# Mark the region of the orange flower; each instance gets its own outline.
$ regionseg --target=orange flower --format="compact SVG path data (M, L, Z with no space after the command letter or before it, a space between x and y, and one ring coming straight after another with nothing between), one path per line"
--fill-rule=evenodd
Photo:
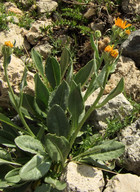
M116 58L118 55L119 54L118 49L115 49L110 52L110 53L112 57Z
M125 30L125 33L128 35L130 35L131 31L130 33L130 30Z
M106 52L111 52L113 49L114 45L110 46L112 45L108 45L104 50Z
M130 25L131 27L131 24L127 24L126 25L127 21L123 21L122 19L118 17L119 18L115 19L115 25L123 29L125 29L129 27Z
M11 47L12 49L13 45L11 42L11 41L7 41L6 40L5 45Z

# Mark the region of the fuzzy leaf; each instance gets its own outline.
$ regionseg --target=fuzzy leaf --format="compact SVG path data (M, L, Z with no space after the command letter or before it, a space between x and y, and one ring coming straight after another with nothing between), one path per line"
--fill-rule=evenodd
M68 140L64 137L63 136L59 137L55 135L51 134L47 134L45 140L46 145L46 149L48 153L52 160L53 161L60 162L60 160L63 164L64 162L64 161L68 154L70 150L70 148Z
M15 140L16 145L21 149L24 151L29 152L33 154L37 154L38 153L42 154L45 153L45 150L41 142L38 140L30 136L26 135L21 135L23 136L18 136Z
M93 72L94 60L92 60L88 62L84 67L80 69L78 73L76 75L74 79L74 80L77 84L81 84L82 87L87 81Z
M14 169L8 172L5 176L5 180L12 183L18 183L21 179L19 175L19 170L21 169L17 168L15 169Z
M19 173L20 176L23 181L26 181L37 180L43 177L49 170L51 165L51 161L44 157L45 156L38 155L36 155L22 167Z
M47 78L49 82L53 89L60 84L61 72L60 66L56 59L53 57L48 57L47 62L46 60L45 73Z
M42 76L44 76L44 71L42 61L41 55L34 49L31 50L31 55L36 68L37 68L37 69Z
M47 123L48 131L53 134L56 134L58 136L65 136L67 138L68 135L70 130L69 130L70 128L67 118L64 112L60 106L58 105L54 105L50 110L48 113L47 119Z
M64 190L66 186L66 183L63 183L56 179L54 179L50 177L46 177L44 180L45 182L50 184L55 188L59 190Z

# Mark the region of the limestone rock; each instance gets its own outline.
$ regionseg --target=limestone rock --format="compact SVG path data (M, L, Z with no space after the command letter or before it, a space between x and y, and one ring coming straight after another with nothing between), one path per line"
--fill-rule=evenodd
M140 1L138 0L122 0L122 8L125 13L126 13L137 14L135 13L140 14Z
M137 67L140 67L140 29L138 30L137 30L131 33L126 41L123 41L125 42L121 45L122 51L122 55L130 58L135 61Z
M140 192L140 177L136 176L138 175L128 174L119 174L115 176L107 183L106 190L105 188L104 192Z
M10 64L9 64L7 69L8 75L10 82L11 85L15 93L18 94L19 92L19 86L21 82L22 77L24 69L24 63L18 58L13 55L12 55ZM0 74L0 81L1 79L0 86L0 106L4 107L8 107L9 105L8 87L7 84L4 73L3 65L2 64L2 60L0 60L1 67ZM34 84L33 75L31 72L28 72L27 78L27 82L28 86L27 85L26 91L31 92L33 92L34 88Z
M57 8L58 4L56 1L50 0L39 0L36 4L40 13L47 13L45 12L49 13L53 11Z
M127 95L131 96L136 102L140 102L140 70L137 69L134 62L129 58L124 57L120 57L120 60L119 60L115 71L114 74L112 74L108 83L105 90L105 93L109 93L117 84L122 77L124 78L124 81L125 85L124 89Z
M43 37L43 35L41 31L41 28L48 27L46 26L51 25L51 21L50 19L48 20L43 21L39 20L33 23L31 29L25 33L25 35L27 39L30 44L35 45L37 44L39 39Z
M1 31L0 34L0 44L1 44L3 45L5 41L11 41L13 44L15 40L16 42L15 46L18 47L22 47L24 43L24 39L21 33L22 33L22 29L15 24L9 23L8 26L9 30L7 31Z
M133 108L129 101L125 98L123 94L122 93L112 99L106 104L102 107L98 109L94 110L89 120L93 122L93 123L97 129L102 129L106 128L106 118L113 118L114 116L116 117L120 117L118 118L123 119L126 115L130 114ZM91 106L95 98L95 93L89 97L86 102L86 106ZM104 95L101 99L102 102L106 97L108 95Z
M7 12L11 12L16 14L20 16L24 15L23 14L23 12L19 9L17 7L14 3L8 2L7 1L4 5L5 7Z
M70 191L79 192L89 192L87 191L94 192L101 192L103 189L104 185L105 181L104 183L103 175L102 171L88 165L82 164L77 164L73 162L70 162L67 167L66 177L67 187L64 191L65 192L72 192Z
M44 43L44 44L34 47L34 49L40 53L43 57L45 60L47 57L51 52L52 46L47 42Z
M124 160L123 163L127 170L136 173L138 175L140 175L140 118L133 123L122 130L120 134L119 139L121 142L125 144L125 151L123 159Z

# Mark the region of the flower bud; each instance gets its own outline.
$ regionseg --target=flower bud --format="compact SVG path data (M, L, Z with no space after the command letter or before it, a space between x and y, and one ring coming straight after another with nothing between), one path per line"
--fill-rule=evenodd
M102 35L100 30L96 30L94 34L95 38L99 39Z

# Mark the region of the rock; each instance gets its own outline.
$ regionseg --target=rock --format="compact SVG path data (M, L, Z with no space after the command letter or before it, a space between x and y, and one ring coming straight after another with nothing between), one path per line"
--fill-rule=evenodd
M101 30L99 31L103 32L105 27L105 23L101 21L102 22L96 23L92 22L90 25L90 26L93 31L97 30Z
M47 13L45 12L49 13L55 10L56 10L56 9L58 5L59 4L55 1L51 0L39 0L36 4L38 9L40 13Z
M8 66L7 70L10 83L15 93L18 94L19 92L19 86L21 82L22 77L24 69L24 63L18 58L13 55L12 55L10 64ZM4 107L8 107L9 105L8 87L7 84L4 73L4 71L2 63L3 63L1 59L0 61L1 65L0 76L1 83L0 90L0 106ZM24 90L29 93L29 92L32 93L34 89L34 82L33 75L30 71L29 73L28 71L27 80L28 87Z
M137 30L131 33L126 41L123 41L125 42L121 45L122 51L122 55L130 58L135 61L137 67L140 67L140 29L138 30Z
M140 117L139 119L135 121L135 122L123 129L118 137L121 142L125 144L125 152L123 158L123 163L125 167L128 171L131 171L137 174L138 175L140 175Z
M122 0L122 9L124 12L128 14L128 13L131 14L139 14L140 12L140 1L138 0Z
M46 27L52 24L50 19L43 21L39 21L39 20L33 23L31 29L25 33L25 35L29 43L33 45L36 45L39 39L43 37L43 35L41 31L41 27L42 28Z
M95 15L96 15L96 9L92 7L90 7L86 12L84 15L84 17L88 19L89 18Z
M104 180L102 171L98 169L88 165L84 164L77 164L73 162L70 162L67 167L66 176L67 188L63 191L66 192L72 192L70 191L79 192L89 192L87 191L94 192L100 192L103 190L104 184L105 183Z
M18 17L14 16L8 16L7 19L8 22L11 22L17 24L19 23L19 21Z
M19 9L17 7L14 3L9 2L5 2L7 3L4 3L4 5L6 9L7 12L11 12L16 14L20 16L24 15L23 14L23 12Z
M15 24L9 23L8 26L9 30L7 31L1 31L0 34L0 44L4 44L5 41L9 41L10 40L13 44L15 40L16 42L15 47L22 47L24 43L24 39L22 35L21 36L22 29Z
M48 42L44 42L44 44L34 47L34 49L40 53L44 58L45 60L50 53L51 53L51 49L53 48Z
M105 93L109 93L117 84L122 77L124 78L124 81L125 85L124 89L127 95L132 97L136 102L140 102L140 72L136 67L134 61L129 58L125 57L120 57L120 60L119 60L115 71L114 74L111 75L110 80L109 80L107 85L106 86Z
M119 174L115 176L107 183L106 190L105 188L104 192L140 192L140 177L136 176L138 175L128 174Z
M117 117L121 119L124 119L126 115L130 114L133 108L129 101L125 98L123 94L122 93L116 96L116 97L112 99L106 104L102 107L93 111L93 112L89 119L94 124L97 129L101 129L101 130L106 128L107 126L106 122L106 118L110 118ZM95 99L95 93L89 97L85 103L87 107L91 106L91 105ZM104 95L101 99L102 102L107 96L108 95Z

